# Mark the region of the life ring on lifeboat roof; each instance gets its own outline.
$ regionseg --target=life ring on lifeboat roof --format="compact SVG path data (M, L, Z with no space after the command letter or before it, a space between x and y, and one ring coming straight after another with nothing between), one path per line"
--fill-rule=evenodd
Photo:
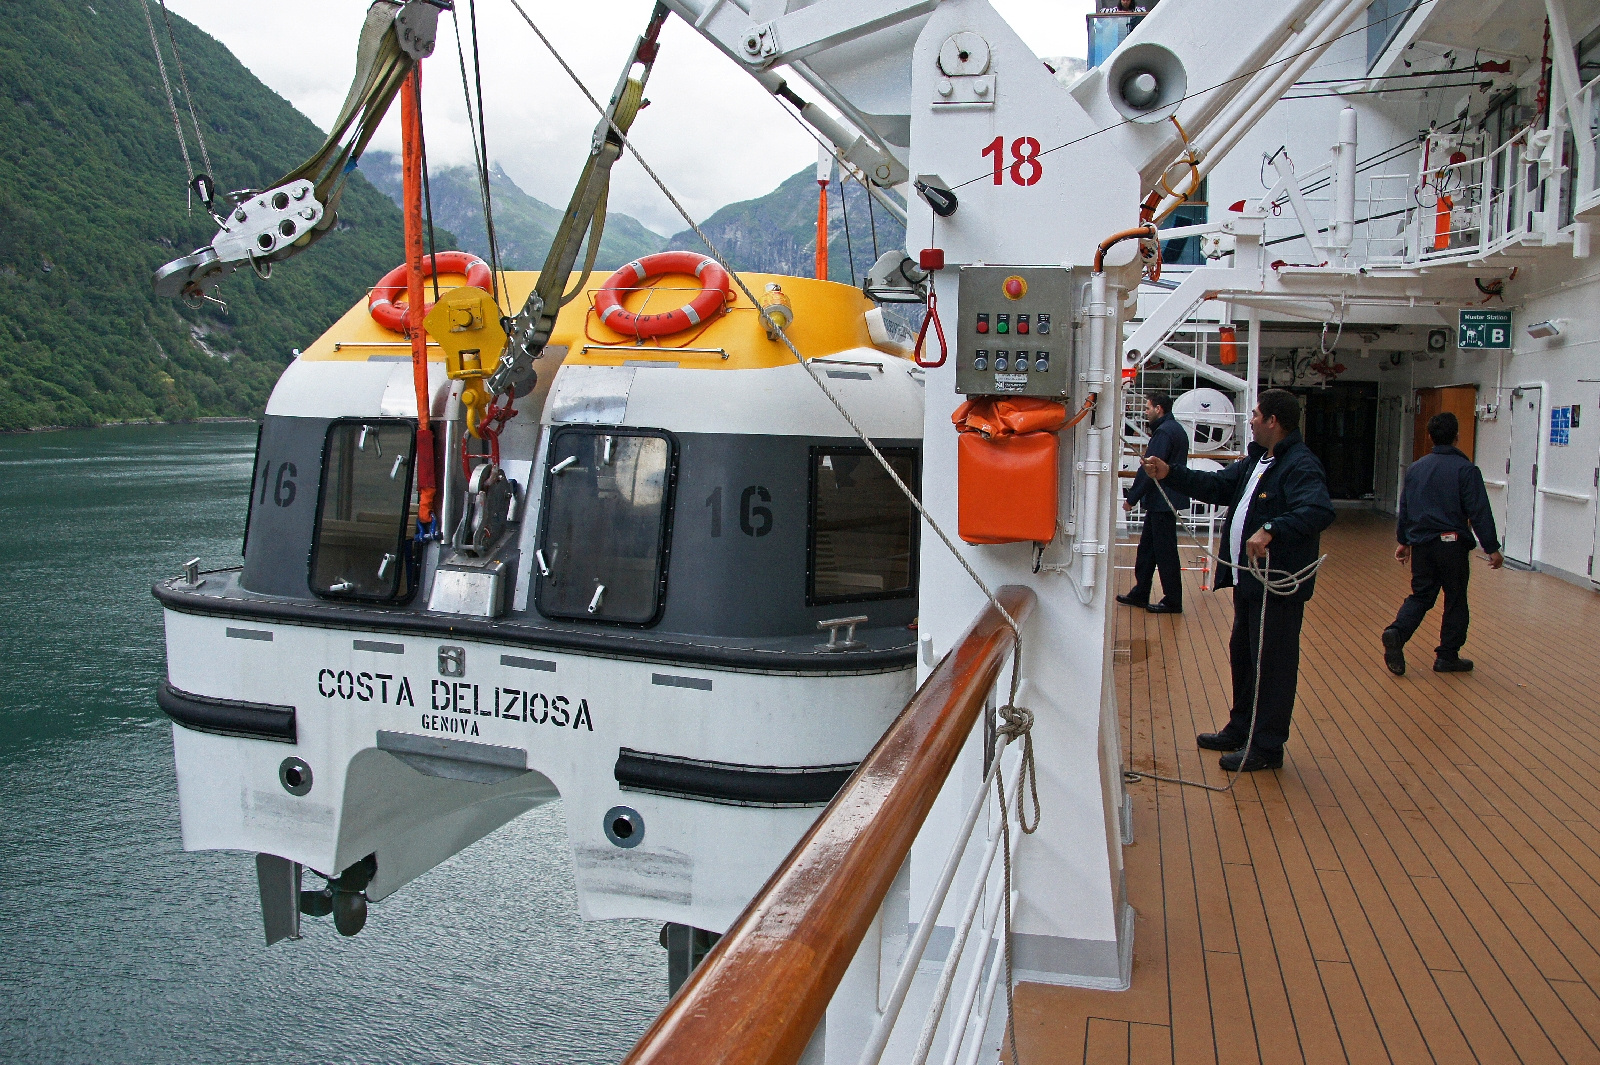
M594 309L602 323L616 332L642 339L672 335L710 321L725 311L731 290L731 280L727 272L711 258L687 251L668 251L648 255L623 266L602 284L594 299ZM691 275L699 279L703 287L688 303L671 311L648 314L636 314L625 309L621 302L623 295L652 278L669 274Z
M369 294L369 314L376 323L391 331L404 334L408 331L409 310L396 302L408 289L407 264L402 263L385 275ZM434 264L436 259L438 275L463 275L467 286L492 292L492 275L487 262L472 253L460 251L446 251L423 257L424 277L434 277ZM425 305L424 314L434 306L431 302Z

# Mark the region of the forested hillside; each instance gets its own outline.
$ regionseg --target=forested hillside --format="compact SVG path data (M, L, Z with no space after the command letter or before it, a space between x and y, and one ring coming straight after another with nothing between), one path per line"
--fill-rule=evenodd
M492 209L502 266L506 270L540 270L563 217L564 206L554 207L526 193L497 163L490 166ZM455 232L461 247L487 258L488 244L476 171L470 167L430 168L430 191L435 224ZM663 249L667 239L628 215L612 211L607 218L596 266L609 271L637 257ZM370 181L398 204L402 194L399 159L390 153L370 151L363 156L361 168Z
M239 273L222 286L226 309L208 305L198 311L151 294L151 274L160 264L207 243L216 227L200 207L187 214L183 165L138 0L32 0L6 5L7 31L0 39L0 284L0 429L257 413L294 348L307 345L403 256L399 210L357 174L340 205L340 226L309 251L276 267L270 282ZM221 44L173 15L182 56L220 188L263 187L309 155L323 136L312 123L250 74Z
M703 231L737 269L811 276L815 275L817 200L819 190L814 166L808 166L763 197L727 205L700 224ZM879 252L905 247L904 227L878 204L868 205L869 194L853 180L846 183L846 193L841 201L837 171L829 186L829 279L859 285ZM685 229L667 241L668 248L704 251L704 245L692 230Z

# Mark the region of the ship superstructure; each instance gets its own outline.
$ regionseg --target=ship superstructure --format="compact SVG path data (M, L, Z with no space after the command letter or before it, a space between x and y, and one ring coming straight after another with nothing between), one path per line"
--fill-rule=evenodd
M303 911L358 929L367 906L530 807L562 797L584 915L663 920L682 991L636 1051L635 1060L972 1061L997 1054L1016 984L1125 989L1133 977L1135 924L1121 855L1133 832L1112 674L1118 464L1139 433L1129 400L1143 387L1208 386L1179 415L1225 461L1232 421L1284 357L1291 385L1309 371L1330 382L1352 338L1409 374L1374 337L1409 337L1449 316L1516 297L1519 276L1556 286L1525 297L1552 332L1586 343L1585 280L1552 258L1587 254L1595 186L1596 88L1559 0L1544 5L1561 58L1542 69L1544 125L1474 136L1475 107L1423 131L1397 213L1380 211L1389 176L1361 166L1373 125L1398 138L1406 123L1390 104L1281 103L1286 92L1377 42L1357 80L1383 86L1408 44L1461 32L1462 4L1383 5L1327 0L1196 13L1186 0L1091 20L1099 64L1066 87L984 0L750 5L672 0L668 5L773 93L908 223L910 248L884 256L864 289L734 271L718 254L630 265L599 286L572 259L641 100L626 71L601 119L559 269L474 282L472 263L443 283L424 335L421 243L413 243L405 338L360 304L288 368L265 412L243 569L163 581L170 665L162 702L174 718L186 847L256 851L269 940L295 935ZM921 302L928 322L913 351L874 302ZM1286 137L1274 117L1312 106L1329 143ZM1474 405L1488 425L1540 387L1499 381L1494 402ZM1473 70L1527 88L1529 66L1478 57ZM1279 356L1288 321L1316 323L1316 337ZM1185 240L1204 250L1202 263L1172 265ZM655 61L653 29L629 66Z

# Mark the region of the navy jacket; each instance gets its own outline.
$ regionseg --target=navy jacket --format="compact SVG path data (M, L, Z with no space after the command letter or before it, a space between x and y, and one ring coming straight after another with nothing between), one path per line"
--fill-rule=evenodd
M1415 461L1407 471L1398 509L1397 540L1402 545L1415 545L1437 539L1441 533L1459 533L1466 548L1474 546L1473 531L1486 552L1492 554L1500 547L1481 472L1464 453L1453 446L1434 446L1431 453Z
M1173 468L1186 468L1190 441L1186 430L1170 413L1150 425L1151 435L1145 455L1160 458ZM1153 480L1141 468L1125 493L1125 500L1131 504L1143 502L1146 512L1171 512L1171 508L1155 488ZM1163 486L1173 505L1180 509L1188 509L1191 500L1169 483Z
M1228 531L1236 513L1242 505L1246 508L1241 544L1269 520L1273 523L1270 563L1274 570L1297 571L1319 557L1320 533L1332 523L1335 517L1322 465L1298 432L1291 432L1273 448L1274 460L1258 483L1253 500L1239 499L1265 449L1252 442L1246 457L1215 473L1175 468L1166 481L1204 503L1228 505L1228 523L1224 525L1219 557L1232 562ZM1231 567L1219 567L1216 588L1236 586L1238 596L1258 602L1264 591L1262 584L1247 572L1236 573ZM1303 584L1288 600L1305 603L1314 592L1314 579Z

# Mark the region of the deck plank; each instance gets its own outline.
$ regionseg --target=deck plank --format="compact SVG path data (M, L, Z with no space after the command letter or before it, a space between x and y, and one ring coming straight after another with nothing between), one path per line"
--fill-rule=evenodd
M1396 679L1384 667L1378 637L1406 592L1406 571L1392 561L1392 523L1368 513L1344 510L1323 541L1329 558L1306 616L1295 730L1283 771L1246 777L1227 795L1147 780L1130 786L1136 841L1124 851L1129 897L1138 915L1133 986L1123 993L1025 985L1018 991L1020 1053L1028 1065L1095 1061L1195 1065L1217 1063L1600 1063L1600 697L1592 688L1600 651L1584 634L1600 630L1600 595L1545 575L1473 565L1469 655L1479 664L1472 675L1435 675L1429 668L1440 615L1436 609L1408 648L1408 675ZM1182 617L1117 608L1115 669L1125 757L1133 767L1219 785L1228 779L1192 737L1225 724L1231 696L1227 643L1232 623L1231 595L1201 592L1198 573L1188 571Z

